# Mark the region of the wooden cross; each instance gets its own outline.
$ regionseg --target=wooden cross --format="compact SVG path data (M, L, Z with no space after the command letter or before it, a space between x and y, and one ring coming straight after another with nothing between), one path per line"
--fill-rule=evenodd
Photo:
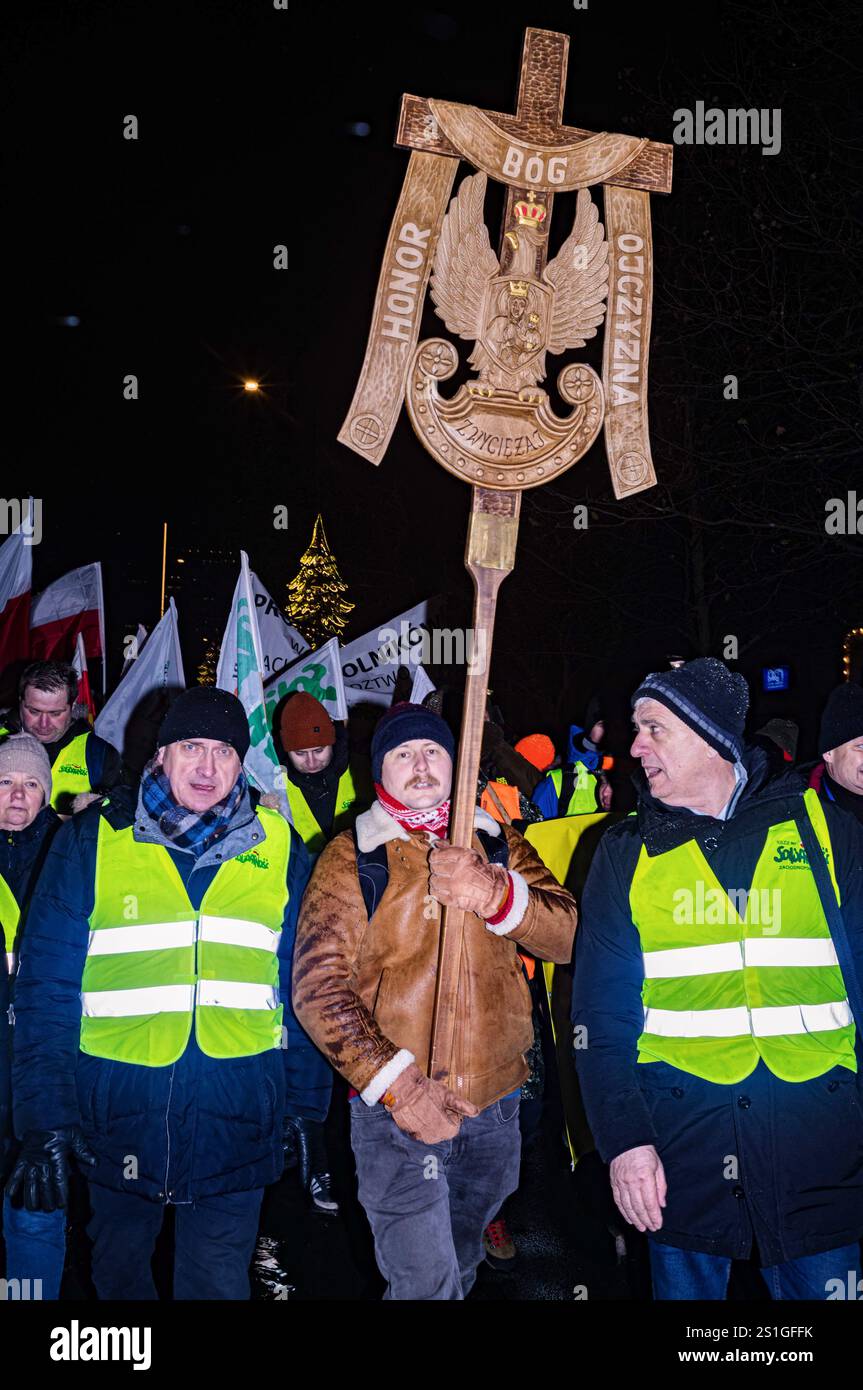
M480 113L506 136L529 147L560 147L595 138L594 132L561 125L568 64L569 37L559 33L530 28L525 32L516 115L487 111ZM395 145L402 148L458 158L464 157L441 131L428 100L405 93L402 102ZM673 146L645 140L639 155L614 178L615 184L654 193L670 193ZM521 189L508 188L503 227L504 233L513 222L512 211L515 201L529 190L527 185ZM549 194L547 205L551 217L553 195Z

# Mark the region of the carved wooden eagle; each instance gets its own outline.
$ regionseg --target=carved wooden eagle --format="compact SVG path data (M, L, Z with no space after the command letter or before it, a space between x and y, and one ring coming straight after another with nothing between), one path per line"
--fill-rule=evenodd
M573 230L539 279L535 274L536 251L543 229L523 224L505 238L514 251L505 273L492 249L483 216L486 175L480 172L464 179L446 214L437 247L430 289L436 311L451 332L476 343L469 360L480 376L468 389L487 396L496 390L519 391L534 386L546 376L545 355L583 346L594 336L605 315L608 286L608 244L588 189L578 191ZM538 394L524 390L525 398Z

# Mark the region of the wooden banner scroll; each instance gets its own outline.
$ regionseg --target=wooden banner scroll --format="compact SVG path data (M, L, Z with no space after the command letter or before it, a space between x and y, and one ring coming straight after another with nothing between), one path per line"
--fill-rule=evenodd
M648 141L624 135L601 133L569 145L541 145L515 140L483 111L470 106L431 100L428 104L432 115L451 144L467 161L493 178L518 188L526 187L554 192L566 192L607 181L637 158Z
M373 317L361 373L350 408L337 440L379 465L388 445L403 403L406 376L417 340L427 285L439 234L459 160L413 151L389 235L378 284Z
M395 144L399 147L447 156L460 156L460 149L448 139L438 121L432 117L432 100L406 93L403 97ZM668 194L671 190L674 145L645 140L637 156L614 174L614 183L620 186L646 189L651 192ZM594 138L593 133L583 128L559 125L547 128L545 139L549 145L570 144ZM497 129L515 137L516 142L526 140L522 122L511 114L489 111L482 113L492 121ZM538 130L533 132L535 143L539 134Z
M603 382L605 394L605 436L607 456L616 499L633 495L656 485L656 476L650 450L647 397L648 363L653 291L652 246L649 194L642 191L608 186L604 189L606 230L609 247L610 276L603 360Z

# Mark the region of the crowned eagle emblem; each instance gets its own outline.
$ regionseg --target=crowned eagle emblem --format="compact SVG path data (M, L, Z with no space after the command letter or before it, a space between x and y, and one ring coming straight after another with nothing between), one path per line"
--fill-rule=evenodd
M505 270L492 249L483 215L487 176L481 172L464 178L444 220L436 253L430 289L436 311L451 332L476 343L469 359L478 376L466 386L469 395L491 397L497 392L515 392L522 401L538 401L545 395L536 385L546 374L546 352L556 354L585 345L596 333L605 316L609 274L608 244L588 189L578 191L573 229L540 276L536 275L537 252L545 236L546 207L529 196L514 204L517 228L505 234Z

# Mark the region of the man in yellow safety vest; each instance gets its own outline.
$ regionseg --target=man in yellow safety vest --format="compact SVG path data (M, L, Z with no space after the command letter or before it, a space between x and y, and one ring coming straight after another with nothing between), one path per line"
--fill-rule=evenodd
M743 727L749 700L745 680L714 658L701 658L647 677L633 696L636 736L630 752L641 761L645 779L636 812L610 828L600 842L586 885L575 959L573 1010L575 1057L591 1129L609 1169L614 1199L627 1222L648 1233L654 1294L659 1299L724 1299L732 1259L746 1259L756 1248L770 1294L776 1299L844 1298L847 1282L860 1276L859 1236L863 1233L863 1116L859 1084L863 1014L863 831L857 821L788 774L773 775L764 751L744 748Z
M294 824L313 859L334 835L353 825L357 815L369 802L371 794L357 787L354 773L349 764L348 741L346 727L340 723L338 730L323 705L306 691L293 693L284 706L280 717L279 734L281 746L287 756L286 789Z
M89 1166L93 1279L100 1299L155 1298L150 1261L168 1203L176 1207L174 1299L248 1299L248 1275L264 1189L283 1172L286 1119L298 1114L321 1117L307 1084L307 1055L313 1048L289 1009L294 928L310 865L302 840L277 811L261 806L241 767L251 739L245 710L233 694L200 686L177 697L161 724L157 752L143 773L137 796L125 787L76 816L56 833L30 903L17 980L13 1089L14 1122L22 1147L7 1188L12 1203L47 1212L65 1204L71 1158Z
M74 796L95 791L108 792L124 780L124 770L120 754L108 743L93 732L87 719L75 717L77 678L71 664L39 660L26 667L20 678L18 713L0 718L0 737L19 732L30 734L43 744L51 764L52 780L52 805L59 814L67 816L72 813Z

